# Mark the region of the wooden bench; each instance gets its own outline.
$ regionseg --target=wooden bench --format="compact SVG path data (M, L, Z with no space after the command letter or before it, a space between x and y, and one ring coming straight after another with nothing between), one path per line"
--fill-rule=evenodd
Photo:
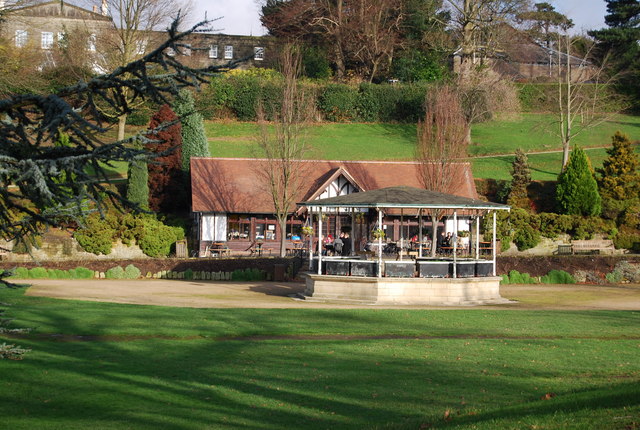
M573 245L569 244L562 244L558 245L558 248L555 254L558 255L572 255L573 253Z
M612 240L604 239L593 239L591 240L572 240L571 243L572 249L574 254L583 253L594 253L598 254L602 251L607 251L611 253L615 250L615 247Z

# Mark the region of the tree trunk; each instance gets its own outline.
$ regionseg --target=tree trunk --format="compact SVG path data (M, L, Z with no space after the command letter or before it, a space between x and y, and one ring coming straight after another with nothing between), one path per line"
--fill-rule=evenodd
M118 117L118 129L117 140L119 141L124 140L125 136L125 129L127 117L127 114L122 114L122 115Z
M431 253L431 257L434 258L436 257L437 247L437 233L439 220L439 216L437 215L437 211L431 214L432 228L432 240Z
M286 221L287 217L286 214L284 219L278 219L278 221L280 229L280 257L285 257L286 255L286 240L287 242L286 233Z

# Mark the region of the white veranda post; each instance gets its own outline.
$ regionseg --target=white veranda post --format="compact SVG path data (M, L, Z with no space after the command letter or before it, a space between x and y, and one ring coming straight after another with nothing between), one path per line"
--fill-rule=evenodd
M380 234L378 236L378 262L377 277L380 278L382 277L382 230L383 232L382 223L382 210L378 208L378 226Z
M492 244L492 250L493 272L493 276L496 276L496 256L497 252L496 245L496 228L497 224L496 219L496 211L493 211L493 223Z
M322 275L322 244L323 240L322 231L322 210L320 206L318 213L318 272L317 270L318 275Z
M312 232L312 233L308 235L308 239L309 243L308 242L309 256L309 269L311 272L313 265L312 267L313 257L313 238L316 232ZM309 222L309 226L313 227L313 214L309 209L309 216L308 218Z
M452 249L453 255L453 278L457 278L457 266L456 262L457 256L457 244L458 228L457 211L454 210L453 217L454 222L453 237L453 251Z
M476 260L479 260L479 252L480 232L480 218L479 216L480 215L476 216L476 222L475 243L475 256Z

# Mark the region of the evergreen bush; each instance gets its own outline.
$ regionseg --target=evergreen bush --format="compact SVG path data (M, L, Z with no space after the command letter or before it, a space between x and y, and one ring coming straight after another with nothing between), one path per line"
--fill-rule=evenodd
M336 122L344 122L353 121L356 117L357 112L356 108L357 104L358 94L357 90L353 87L345 84L327 84L321 91L317 102L319 111L322 113L326 120Z
M29 269L22 267L18 267L13 270L13 277L20 279L29 279L30 277L29 273Z
M115 267L108 269L105 273L106 280L107 279L124 279L125 277L125 270L120 266L115 266Z
M101 218L99 214L92 214L87 218L83 227L75 232L73 236L77 240L79 244L85 251L99 255L100 254L106 255L111 254L112 246L116 238L116 231L105 220Z
M509 281L507 282L510 284L534 284L538 281L527 273L521 273L516 270L510 270L508 277Z
M48 276L48 270L42 267L35 267L31 269L29 269L28 276L31 279L46 279Z
M575 284L576 282L575 278L567 272L562 270L552 270L546 275L541 278L541 282L547 284Z
M576 146L572 151L568 162L563 171L559 176L556 191L556 198L560 212L565 214L584 215L600 215L601 211L601 200L591 164L584 150Z
M138 279L141 275L141 271L135 266L131 264L130 264L125 267L124 272L124 278L129 279Z
M515 157L511 169L511 174L512 178L509 196L507 202L510 205L515 208L520 208L529 209L529 199L527 189L531 181L531 174L527 156L522 149L518 148L515 153Z
M190 90L186 89L181 89L173 105L173 110L181 119L182 129L181 133L182 139L182 148L181 152L182 160L182 170L186 172L190 171L190 161L191 157L206 157L210 156L208 143L201 114L195 111L195 104L193 96Z
M538 231L533 229L530 225L527 224L518 229L514 234L513 239L514 244L516 245L519 251L523 251L537 246L540 241L540 235Z
M74 279L89 279L93 278L95 274L94 271L84 267L77 267L74 269L69 269L71 270L69 271L72 275Z
M194 273L192 269L191 268L187 268L184 272L184 279L187 280L193 280L194 278Z
M144 232L142 236L137 239L137 243L145 254L151 257L167 257L171 251L171 247L176 241L184 238L184 230L179 227L172 227L165 225L160 221L149 217L144 220Z
M143 209L148 208L149 200L148 171L148 164L145 159L129 160L127 179L127 192L126 196L129 201L134 203ZM133 145L136 149L142 149L142 143L138 140L136 140Z

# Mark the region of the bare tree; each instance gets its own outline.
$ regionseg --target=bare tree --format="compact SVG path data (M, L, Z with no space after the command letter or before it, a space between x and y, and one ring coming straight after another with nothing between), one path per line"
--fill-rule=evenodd
M299 49L293 45L288 45L283 48L280 65L284 76L281 107L273 110L273 123L266 122L263 106L258 107L258 120L260 132L258 136L258 147L263 161L258 164L258 173L262 180L262 185L273 201L274 210L280 229L280 256L286 256L286 221L295 206L304 177L304 163L299 162L305 155L307 149L305 129L313 117L313 103L310 96L297 82L301 67L301 58Z
M102 13L111 15L112 25L110 30L101 32L97 37L96 43L99 47L101 54L97 59L97 64L100 70L106 72L116 69L141 58L150 50L154 49L164 37L162 33L154 30L164 29L172 20L172 15L179 10L184 17L189 8L189 3L182 0L175 1L171 0L104 0ZM141 105L141 100L134 97L132 92L125 88L120 91L119 95L131 110ZM104 112L118 118L118 140L124 139L127 112L116 114L111 108ZM184 44L179 44L176 48L178 54L189 48Z
M363 75L370 83L381 69L391 64L394 50L398 45L403 16L401 2L394 0L357 0L354 5L356 9L352 15L349 24L346 28L347 39L350 43L354 58L363 64Z
M571 55L572 38L567 34L558 39L557 62L557 82L556 103L557 109L555 123L556 133L561 140L563 153L562 160L562 170L566 166L569 160L570 145L573 138L579 134L604 122L612 116L613 93L605 88L614 78L605 78L604 66L597 67L588 61L589 52L582 58Z
M468 125L459 102L458 94L450 86L443 86L428 93L426 100L426 112L424 121L418 122L418 129L416 158L420 165L419 173L421 182L425 189L445 193L451 193L455 185L460 182L461 178L460 160L467 155L467 129ZM437 225L444 215L441 210L435 209L430 212L433 226L431 255L435 257L437 240Z
M452 29L456 35L459 42L461 59L460 72L463 76L472 69L478 57L482 58L491 54L497 50L499 39L497 35L501 30L501 24L513 21L518 13L523 11L528 6L529 0L446 0L446 4L451 11L454 25Z

